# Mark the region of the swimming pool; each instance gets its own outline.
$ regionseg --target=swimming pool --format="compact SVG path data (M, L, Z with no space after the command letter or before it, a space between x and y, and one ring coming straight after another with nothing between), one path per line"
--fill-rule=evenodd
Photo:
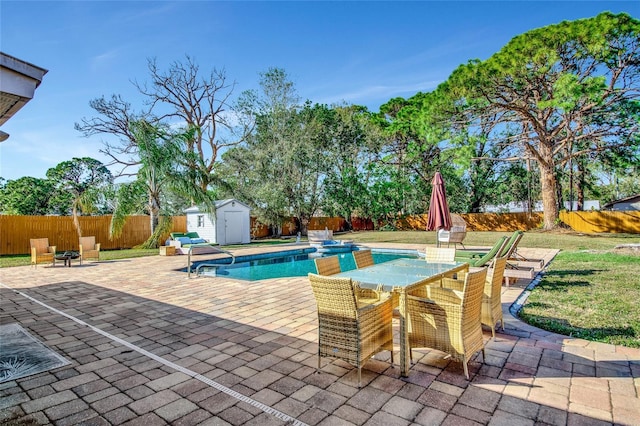
M305 276L310 272L317 273L314 258L322 256L318 253L301 253L283 256L271 257L242 261L232 264L222 264L215 266L208 266L212 261L201 261L192 263L192 274L199 266L199 276L225 277L242 280L253 281L274 278ZM391 251L371 250L375 263L381 263L400 258L419 258L416 250L399 250ZM338 254L342 271L357 269L351 252Z

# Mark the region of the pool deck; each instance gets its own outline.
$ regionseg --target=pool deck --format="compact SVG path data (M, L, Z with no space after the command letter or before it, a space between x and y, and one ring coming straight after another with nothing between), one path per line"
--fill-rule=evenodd
M322 373L316 374L317 320L314 298L305 276L249 282L207 277L188 278L180 269L186 266L186 256L158 256L113 261L73 263L71 267L17 267L0 269L0 324L17 323L72 363L67 366L0 384L0 424L28 425L43 424L68 425L279 425L283 424L334 425L640 425L640 351L553 334L524 324L509 313L509 307L531 281L520 279L508 289L502 287L506 329L491 340L489 329L485 330L487 360L478 355L470 364L471 381L464 379L461 364L444 359L440 351L416 350L409 378L400 378L398 365L390 365L388 352L380 353L363 368L363 388L357 389L357 370L339 360L323 359ZM551 260L557 251L521 249L527 257ZM420 248L425 245L370 244L374 247ZM250 248L255 253L287 248L283 247ZM248 253L248 248L234 251Z

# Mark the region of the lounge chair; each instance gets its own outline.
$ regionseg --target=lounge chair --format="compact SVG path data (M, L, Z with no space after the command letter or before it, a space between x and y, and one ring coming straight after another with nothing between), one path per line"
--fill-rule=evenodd
M502 250L498 253L496 257L507 257L507 259L511 258L511 257L515 251L518 244L524 235L524 232L520 230L516 230L509 238ZM466 250L457 252L457 256L461 258L479 258L485 255L489 250Z
M482 256L475 258L473 257L469 258L464 255L461 255L461 251L457 252L456 260L464 262L468 262L471 267L481 267L488 266L491 261L496 257L497 257L498 253L503 252L508 240L506 236L501 236L496 242L492 248L486 253L482 252Z
M56 246L50 246L47 238L39 238L37 239L30 239L31 266L32 265L36 267L38 263L50 263L55 267L55 260Z
M386 350L391 351L391 361L393 365L393 356L392 303L391 298L387 297L373 304L358 304L357 293L358 286L349 278L327 277L310 273L308 277L317 303L318 319L318 371L321 367L321 357L331 357L341 359L357 367L358 371L358 388L361 384L361 368L376 353Z
M484 284L488 270L484 268L478 271L466 274L462 292L444 288L427 286L428 299L411 295L407 296L409 327L409 351L412 358L412 348L431 348L448 353L455 359L463 363L465 377L469 380L469 375L467 363L476 352L482 350L485 360L483 337L480 318Z
M170 235L169 245L175 247L176 254L185 254L189 252L189 248L195 246L207 248L207 246L214 247L219 245L216 243L209 243L207 239L201 238L197 232L189 232L185 233L173 232ZM215 250L200 250L204 253L215 253Z
M463 218L459 215L455 214L451 214L452 225L450 230L446 230L442 229L438 230L437 235L437 241L439 246L443 243L447 243L447 248L452 243L454 244L454 248L458 242L464 248L463 240L465 239L466 235L466 229L467 225Z
M82 261L86 259L94 259L99 260L100 248L100 243L95 243L95 236L89 236L85 237L79 237L79 244L80 264L82 264Z

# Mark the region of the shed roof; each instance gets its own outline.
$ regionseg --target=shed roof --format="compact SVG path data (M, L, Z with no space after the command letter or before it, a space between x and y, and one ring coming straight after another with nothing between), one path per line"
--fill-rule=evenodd
M224 200L216 200L214 204L215 204L215 208L218 209L228 204L235 203L239 204L249 210L250 210L250 207L244 203L241 202L236 199L226 199ZM192 206L184 210L185 213L196 213L201 211L201 207L199 206Z
M636 194L628 197L612 201L608 203L603 206L604 209L612 208L615 204L631 202L640 201L640 194Z

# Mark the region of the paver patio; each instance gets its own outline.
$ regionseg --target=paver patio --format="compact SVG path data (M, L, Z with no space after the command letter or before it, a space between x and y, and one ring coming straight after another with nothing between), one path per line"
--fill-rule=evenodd
M71 362L68 366L0 384L0 424L113 425L241 425L315 424L326 425L544 425L640 425L640 350L590 342L549 333L527 325L510 315L508 309L529 282L521 280L503 293L506 329L490 341L490 330L485 330L487 360L478 355L470 364L471 381L464 379L461 364L443 359L444 353L426 350L416 351L409 378L400 378L398 365L390 366L388 353L380 353L363 368L362 388L357 388L357 370L341 361L324 359L322 373L316 374L317 328L315 301L306 277L247 282L221 278L202 277L189 279L177 270L186 266L186 256L158 256L61 267L18 267L0 269L0 324L17 323ZM552 259L553 250L521 250L530 257Z

